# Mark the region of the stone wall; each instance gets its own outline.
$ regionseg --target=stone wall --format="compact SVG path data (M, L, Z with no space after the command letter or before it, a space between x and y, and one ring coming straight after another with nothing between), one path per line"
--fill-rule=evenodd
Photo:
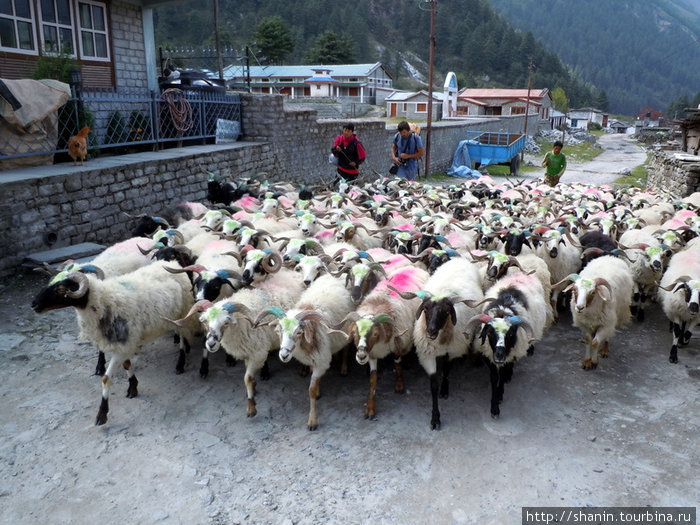
M299 105L288 105L283 108L283 97L279 95L258 95L242 94L243 134L246 140L271 142L277 168L274 174L275 178L308 184L318 183L320 177L327 181L332 180L336 169L328 163L328 156L335 136L341 133L344 121L332 120L317 120L315 111ZM522 133L524 115L495 118L475 118L434 122L431 134L431 173L445 172L450 168L455 150L459 142L465 139L467 129L495 132ZM387 175L391 164L390 145L396 129L393 125L388 129L383 119L348 120L355 123L355 132L367 152L367 159L361 169L365 176L373 178L378 175ZM535 124L530 116L531 134L536 134ZM420 134L425 146L426 134L424 129ZM539 125L548 126L548 121L542 121ZM422 165L420 173L425 173Z
M88 160L83 167L61 164L0 172L0 189L5 205L0 210L0 277L4 277L21 269L22 259L31 254L49 249L44 240L48 234L55 234L57 248L88 242L110 245L127 238L134 221L125 214L161 214L169 205L184 201L204 202L208 173L235 178L267 172L270 180L309 184L333 180L336 168L327 162L334 137L342 131L343 121L317 120L315 111L302 108L283 108L281 96L243 94L243 140L229 145L194 146ZM522 128L521 117L444 121L435 123L431 135L431 172L445 172L450 167L454 151L469 129L518 133ZM387 173L390 163L390 144L396 127L388 129L382 120L355 120L356 130L369 155L361 171L368 180Z
M85 166L56 165L39 168L0 172L0 191L3 195L4 204L0 209L0 277L4 277L21 269L21 263L27 255L45 250L90 242L107 246L128 238L135 221L125 214L161 214L168 206L184 201L204 202L209 171L218 174L272 172L273 160L270 144L257 143L236 143L228 146L197 146L154 152L103 158L86 162ZM47 245L44 240L48 234L55 234L56 243L52 246Z
M124 1L116 1L111 4L110 9L112 36L112 48L114 56L116 88L131 88L148 89L145 51L141 11L141 7Z
M662 151L655 152L649 162L648 173L648 185L667 192L678 198L682 198L700 190L700 156L676 151Z

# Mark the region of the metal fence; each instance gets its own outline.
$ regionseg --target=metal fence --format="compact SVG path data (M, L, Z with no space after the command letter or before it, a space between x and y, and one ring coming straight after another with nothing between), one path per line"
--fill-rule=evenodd
M56 128L44 133L22 133L13 135L4 129L0 136L0 161L25 157L67 153L68 139L85 126L89 126L91 130L88 139L89 155L94 158L102 153L116 154L137 150L160 149L169 144L175 146L210 143L236 140L241 133L241 104L239 95L201 86L182 86L157 92L141 90L88 90L74 91L71 99L58 110L58 115L52 119Z

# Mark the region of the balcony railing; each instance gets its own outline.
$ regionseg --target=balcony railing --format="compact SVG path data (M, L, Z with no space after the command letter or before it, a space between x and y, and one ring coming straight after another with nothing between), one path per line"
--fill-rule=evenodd
M35 133L20 132L16 133L5 125L0 132L0 170L4 160L36 156L57 155L54 161L69 160L65 155L69 138L74 135L84 126L91 126L91 131L87 141L91 157L104 153L115 154L136 149L161 149L169 145L174 146L213 143L219 141L225 135L228 140L235 140L241 133L241 104L239 95L197 86L182 86L181 89L167 89L159 93L140 90L83 90L79 94L73 93L73 97L53 115L43 122L44 129Z

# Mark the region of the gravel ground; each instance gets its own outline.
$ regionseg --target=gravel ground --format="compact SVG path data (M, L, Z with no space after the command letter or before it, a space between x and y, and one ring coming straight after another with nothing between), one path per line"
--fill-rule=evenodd
M323 380L317 432L306 430L308 378L300 377L298 365L271 359L271 380L258 382L258 416L246 419L242 366L227 367L222 354L213 354L208 379L198 377L199 355L194 351L184 375L174 374L177 351L170 337L147 344L137 365L139 397L127 400L125 374L116 375L108 421L104 426L93 426L100 398L99 379L94 374L96 350L78 341L74 312L61 310L35 315L28 305L45 278L28 274L1 284L0 306L0 523L197 524L518 524L523 506L552 505L583 506L696 506L700 489L697 473L700 376L700 331L696 330L689 346L680 350L678 365L668 364L670 341L665 318L657 305L649 309L646 322L629 324L611 343L611 356L593 372L580 369L584 345L566 313L537 346L534 355L517 364L513 380L506 387L500 420L489 415L490 390L487 369L465 359L454 365L449 399L441 401L442 429L430 431L430 397L427 377L418 363L406 369L407 393L395 395L390 365L381 370L377 393L378 420L365 420L362 413L368 387L366 370L353 362L348 378L331 369Z

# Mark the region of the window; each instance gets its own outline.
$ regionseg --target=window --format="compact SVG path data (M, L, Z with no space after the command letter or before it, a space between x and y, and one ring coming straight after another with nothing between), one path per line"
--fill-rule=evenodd
M525 107L523 106L514 106L512 107L511 108L511 115L518 115L525 114Z
M41 32L42 48L45 53L50 54L56 54L60 53L72 56L75 56L75 51L72 22L71 9L69 0L41 0L40 4L41 18Z
M417 103L416 106L416 112L421 113L426 113L427 111L427 103Z
M97 2L78 1L78 6L81 54L83 58L106 61L109 60L108 37L107 32L106 11L105 4Z
M33 20L32 5L31 0L0 0L0 49L17 53L33 54L37 55L37 49L34 37L32 18Z

